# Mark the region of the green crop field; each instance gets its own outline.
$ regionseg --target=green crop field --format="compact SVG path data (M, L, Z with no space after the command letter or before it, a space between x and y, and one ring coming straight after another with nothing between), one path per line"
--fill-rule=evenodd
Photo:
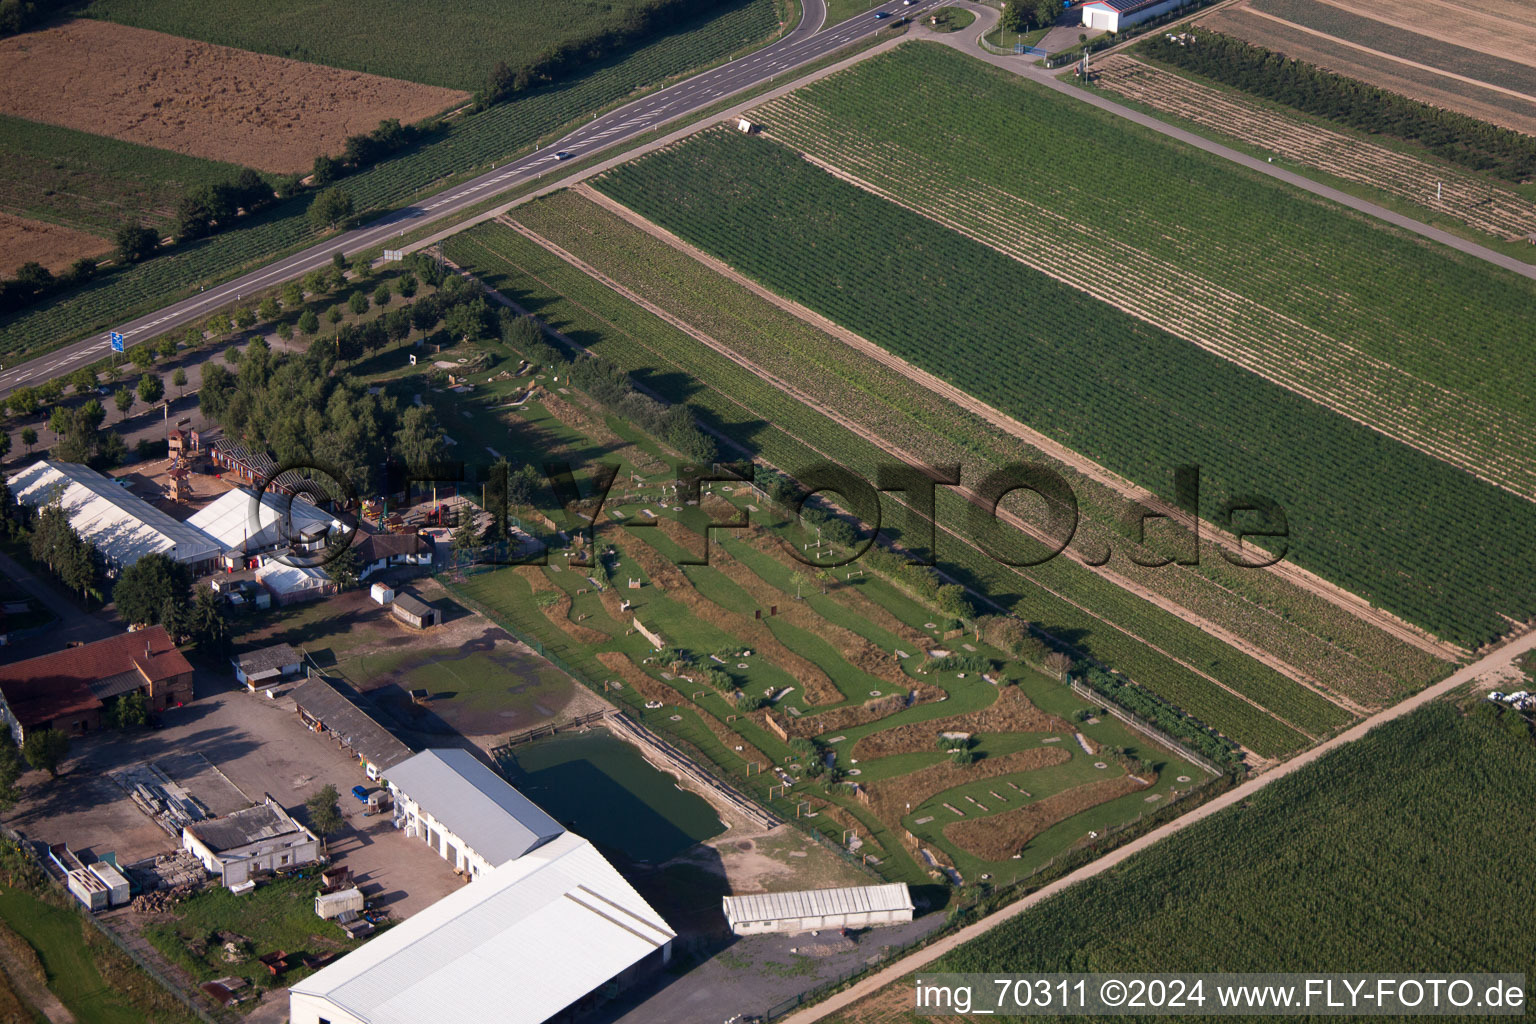
M659 305L771 374L929 464L1000 465L1022 458L1054 465L1073 482L1082 518L1074 544L1082 551L1109 544L1118 552L1134 549L1121 528L1125 499L934 393L697 262L689 256L574 192L561 192L518 207L517 220L636 293ZM1233 632L1334 690L1368 706L1377 706L1445 674L1446 664L1271 573L1257 573L1231 566L1221 557L1203 557L1198 568L1144 568L1117 557L1115 570Z
M890 460L874 445L690 338L506 227L490 223L452 237L446 247L449 257L560 329L632 373L672 401L685 400L708 412L712 426L778 465L791 469L828 457L873 477L874 467ZM1349 721L1348 713L1168 613L1061 557L1034 569L1010 569L957 542L940 548L943 566L1018 615L1041 624L1266 757L1283 754L1304 745L1306 737L1260 708L1194 674L1188 663L1317 734ZM942 523L965 523L963 499L941 491L939 516ZM1185 664L1159 651L1178 651Z
M1536 611L1536 580L1524 569L1536 559L1536 506L1328 410L959 234L822 171L770 141L717 130L626 165L598 179L599 188L748 274L1151 490L1165 489L1176 464L1199 465L1205 515L1236 496L1260 494L1283 506L1289 523L1289 558L1453 642L1474 648Z
M474 0L443 6L425 6L402 0L379 0L363 9L342 0L275 0L265 3L207 5L185 0L95 0L84 11L87 16L257 52L473 92L481 88L498 61L516 69L548 48L584 40L596 33L617 28L642 5L641 0L570 0L556 5L538 0ZM716 13L752 4L754 0L721 0Z
M60 224L110 238L123 221L137 217L149 224L169 229L176 203L186 191L200 186L230 181L241 171L239 167L69 129L0 115L0 209L16 215Z
M1528 496L1536 496L1536 376L1509 384L1507 368L1526 357L1524 312L1536 301L1536 283L1470 256L1428 245L1421 239L1299 191L944 48L909 45L759 108L755 116L771 137L847 172L907 206L1162 328L1442 459ZM959 102L967 112L961 123L950 113Z
M1536 747L1522 724L1507 729L1485 712L1466 713L1440 702L1390 724L1125 862L997 927L925 968L928 972L1135 971L1293 972L1310 970L1536 972L1529 926L1536 900L1528 886L1491 884L1489 864L1518 864L1536 841L1536 821L1509 813L1509 796L1536 788ZM845 1024L928 1020L888 1010L899 989L910 1007L910 987L902 984L833 1018ZM1321 918L1350 925L1319 928Z
M358 210L386 210L407 204L454 176L480 170L533 144L538 138L642 89L725 57L766 38L776 30L775 0L752 0L721 15L650 42L561 85L461 118L429 143L343 180ZM0 361L10 361L19 353L75 339L196 291L198 286L262 264L316 239L307 218L310 195L265 210L249 225L204 240L98 280L39 308L0 318Z

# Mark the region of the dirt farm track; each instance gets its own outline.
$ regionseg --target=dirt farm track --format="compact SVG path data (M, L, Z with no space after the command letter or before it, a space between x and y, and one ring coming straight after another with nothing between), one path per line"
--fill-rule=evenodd
M308 171L317 155L339 152L345 136L373 129L381 119L393 117L407 124L448 109L468 98L463 92L253 53L106 22L75 20L0 41L0 112L196 156L281 173Z

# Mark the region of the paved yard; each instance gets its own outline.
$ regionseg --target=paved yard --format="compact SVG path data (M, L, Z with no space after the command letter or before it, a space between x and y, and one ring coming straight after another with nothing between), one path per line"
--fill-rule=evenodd
M368 781L352 757L333 741L303 728L289 701L268 701L198 669L194 703L165 712L163 729L125 734L106 732L76 740L62 778L50 781L42 772L26 776L26 796L5 819L32 839L69 843L72 848L100 855L112 850L125 864L173 849L177 843L138 809L108 777L110 771L153 760L221 813L235 808L219 773L254 802L268 794L302 820L304 799L327 783L336 786L347 825L329 844L334 859L362 878L364 891L383 900L397 916L409 916L462 884L445 861L392 827L387 816L364 817L363 805L350 796L351 787ZM200 755L218 769L214 773L192 755Z
M851 943L828 931L818 935L764 935L736 938L709 959L678 977L663 971L647 985L641 985L593 1019L614 1024L651 1024L660 1020L672 1024L717 1024L738 1014L762 1014L779 1003L855 969L880 956L884 946L903 946L943 925L944 914L936 912L904 925L865 930Z

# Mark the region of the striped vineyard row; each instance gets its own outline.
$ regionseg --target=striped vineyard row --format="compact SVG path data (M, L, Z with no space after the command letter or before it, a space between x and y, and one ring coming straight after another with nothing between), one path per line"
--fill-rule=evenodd
M1536 428L1536 374L1510 374L1529 359L1526 313L1536 301L1536 282L1424 240L1138 126L944 48L906 46L808 86L765 110L788 110L790 122L812 116L839 136L837 153L819 154L837 164L846 152L874 161L919 159L917 170L962 197L980 194L989 213L1001 207L1005 229L1029 236L1044 233L1069 249L1045 251L1055 276L1077 275L1104 289L1156 284L1180 318L1259 348L1278 350L1269 369L1290 369L1313 389L1364 402L1358 391L1381 392L1376 427L1386 430L1399 421L1454 453L1460 451L1482 471L1497 475L1506 464L1532 466L1528 439ZM1338 360L1336 352L1351 355L1334 380L1305 370L1311 362ZM793 127L767 115L767 130L774 136ZM1079 273L1076 262L1096 253L1101 264Z
M1120 240L1112 226L1094 230L1053 210L957 173L944 160L929 158L893 144L867 144L860 129L838 122L811 106L790 98L762 108L775 138L830 164L885 195L1148 322L1456 466L1528 497L1536 496L1536 424L1512 424L1508 412L1431 383L1272 308L1212 282L1200 259L1157 257Z
M1488 234L1518 242L1536 230L1536 203L1479 177L1425 160L1261 106L1258 100L1198 82L1117 52L1099 61L1093 75L1097 86L1217 131L1344 179L1367 185L1447 215Z
M1454 643L1475 648L1536 611L1536 507L1092 299L973 240L823 172L769 141L716 130L625 165L598 178L597 188L765 284L1149 489L1163 487L1176 464L1198 464L1211 505L1254 492L1286 508L1294 561Z
M1210 551L1197 567L1146 568L1132 563L1127 554L1153 555L1124 537L1125 492L1081 474L1078 470L788 312L578 194L565 191L518 208L516 219L633 291L655 301L792 386L851 417L864 428L930 465L962 465L964 481L975 483L988 468L1023 459L1050 464L1072 482L1082 517L1073 550L1115 550L1114 571L1237 635L1337 692L1373 707L1443 676L1446 662L1399 639L1354 614L1270 572L1257 573L1233 567Z

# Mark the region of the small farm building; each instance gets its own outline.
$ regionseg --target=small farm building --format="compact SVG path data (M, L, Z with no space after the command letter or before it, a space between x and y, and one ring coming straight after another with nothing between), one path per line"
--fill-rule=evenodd
M0 720L19 744L28 730L53 728L74 736L98 730L106 701L135 691L143 694L155 712L183 704L193 699L193 669L162 626L157 625L0 667Z
M360 567L358 579L364 579L373 573L392 566L405 565L431 565L433 558L433 545L429 540L415 533L394 534L390 533L370 533L357 537L353 546Z
M860 928L912 921L914 908L906 883L724 897L723 902L726 919L737 936L770 932L792 933L833 928Z
M398 619L406 624L418 629L425 629L441 623L441 614L439 610L408 593L396 592L391 607L392 614Z
M264 803L221 817L189 824L183 828L182 847L196 857L210 873L220 878L225 887L233 887L249 881L252 875L262 871L271 872L319 862L322 845L317 836L292 818L268 794Z
M260 686L298 675L302 668L302 655L289 644L278 644L242 654L232 659L237 680L253 691Z
M1082 6L1082 25L1091 29L1098 29L1116 34L1126 28L1176 8L1190 0L1091 0Z
M314 731L330 734L355 755L370 780L377 780L382 773L412 756L412 751L373 718L371 714L325 678L316 676L297 686L291 694L303 723Z

